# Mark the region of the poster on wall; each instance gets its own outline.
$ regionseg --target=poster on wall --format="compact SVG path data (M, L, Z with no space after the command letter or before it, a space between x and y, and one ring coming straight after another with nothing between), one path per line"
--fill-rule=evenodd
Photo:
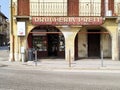
M17 35L20 36L25 36L25 22L17 22Z

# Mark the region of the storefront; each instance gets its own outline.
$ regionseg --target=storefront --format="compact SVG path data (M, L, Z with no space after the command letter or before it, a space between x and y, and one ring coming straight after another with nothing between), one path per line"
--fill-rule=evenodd
M40 25L32 29L28 36L27 41L28 39L28 49L33 49L37 50L38 58L52 58L50 57L55 58L65 58L65 41L64 37L62 33L59 29L54 26L50 25Z
M26 32L26 35L20 36L16 36L16 38L15 39L17 44L14 46L16 47L15 52L20 52L22 46L23 48L24 46L25 50L26 61L28 61L28 53L29 49L36 50L37 50L37 58L40 59L52 58L57 59L65 59L67 62L70 58L72 61L81 59L82 58L89 58L96 59L101 58L102 52L104 58L109 58L114 60L118 60L118 53L114 53L114 52L118 52L117 45L118 47L117 30L117 24L115 23L116 19L114 20L110 23L111 19L105 19L107 20L103 21L102 17L84 17L84 19L81 17L74 17L76 18L70 17L60 17L58 20L58 17L54 18L55 19L47 17L38 18L38 16L35 22L34 16L31 24L29 21L26 21L24 26L27 28ZM21 53L16 53L15 58L18 59L18 56L20 60L21 58ZM24 22L22 21L17 21L20 22ZM111 26L114 24L114 27Z
M38 48L39 47L38 51L39 51L38 56L39 58L42 57L56 56L60 58L63 58L64 55L67 59L71 58L69 56L70 53L72 61L73 60L75 60L83 58L101 58L101 53L104 52L103 57L106 58L110 58L112 57L111 53L111 49L108 48L111 48L111 38L110 33L106 29L101 26L103 23L103 19L100 17L74 17L76 18L70 17L48 17L33 17L32 20L32 24L34 25L38 25L38 26L32 29L29 35L33 37L31 39L34 41L32 42L29 41L29 47L32 48L36 48L36 44ZM51 26L53 25L61 25L59 26ZM65 50L67 54L65 56ZM52 24L50 25L45 25L47 24ZM53 48L57 49L55 50L55 52ZM30 37L27 39L29 40Z

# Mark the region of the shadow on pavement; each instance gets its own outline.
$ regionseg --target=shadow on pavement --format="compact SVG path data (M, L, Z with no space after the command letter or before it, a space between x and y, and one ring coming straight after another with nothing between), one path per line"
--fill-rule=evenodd
M8 65L2 65L4 64L0 65L0 67L8 67Z

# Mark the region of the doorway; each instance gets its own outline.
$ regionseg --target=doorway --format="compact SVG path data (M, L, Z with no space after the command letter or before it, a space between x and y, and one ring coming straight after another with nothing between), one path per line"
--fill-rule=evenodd
M88 56L89 58L99 58L100 57L100 33L97 33L97 32L100 32L100 30L88 30ZM91 33L94 32L94 33ZM96 32L96 33L95 33Z
M58 56L58 52L59 40L59 35L57 34L49 34L47 35L48 39L48 56Z

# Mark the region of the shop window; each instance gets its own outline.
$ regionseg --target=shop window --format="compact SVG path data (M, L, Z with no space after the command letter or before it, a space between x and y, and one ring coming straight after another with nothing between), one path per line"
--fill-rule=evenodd
M47 51L47 40L46 36L34 36L33 39L33 48L38 50L39 51Z

